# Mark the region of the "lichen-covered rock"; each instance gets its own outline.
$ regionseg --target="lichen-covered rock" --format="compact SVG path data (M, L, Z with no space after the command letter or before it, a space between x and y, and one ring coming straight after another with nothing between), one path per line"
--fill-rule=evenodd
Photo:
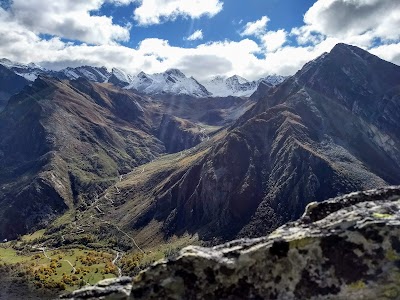
M136 299L372 299L400 299L400 187L356 193L311 205L300 220L283 226L265 238L234 241L214 248L191 247L185 248L177 259L158 263L139 275L134 281L131 298Z
M188 247L183 250L178 258L167 261L160 261L134 278L130 299L278 299L282 300L301 299L400 299L400 186L364 192L358 192L319 203L311 203L300 220L283 226L265 238L239 240L211 248L195 247ZM85 290L74 293L73 299L92 299L101 288L93 287L90 296L85 298ZM125 290L132 285L129 279L124 287L119 286ZM100 299L113 299L103 294L98 293Z
M129 299L130 292L132 287L132 279L129 277L122 277L117 279L107 279L100 281L97 285L93 286L89 286L73 292L71 294L67 294L60 297L62 299L78 300L85 299L96 299L119 300L124 300Z

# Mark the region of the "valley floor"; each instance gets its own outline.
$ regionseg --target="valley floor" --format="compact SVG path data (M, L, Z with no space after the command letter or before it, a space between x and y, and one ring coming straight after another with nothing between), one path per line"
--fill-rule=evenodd
M103 279L119 277L126 275L134 276L142 270L159 259L170 257L174 255L185 246L198 243L197 238L188 236L177 239L172 239L157 247L145 248L143 252L136 249L125 251L112 249L117 247L94 247L83 241L65 246L50 248L41 245L47 241L43 230L24 236L17 241L5 242L0 245L0 269L2 276L0 283L1 288L0 299L51 299L60 293L74 290L87 285L92 285Z

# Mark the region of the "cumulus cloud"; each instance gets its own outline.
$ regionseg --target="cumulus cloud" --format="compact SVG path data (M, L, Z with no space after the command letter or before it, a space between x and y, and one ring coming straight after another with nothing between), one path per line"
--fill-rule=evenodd
M142 71L150 73L162 72L169 68L179 68L188 75L200 80L206 79L216 74L233 75L237 73L254 79L258 76L258 72L254 72L258 67L258 62L254 54L260 51L258 44L250 39L244 39L238 42L226 41L203 44L190 48L181 48L170 45L168 41L154 38L145 39L134 49L115 44L94 45L65 43L58 38L54 38L50 40L44 40L40 38L33 32L15 23L2 23L1 18L2 11L0 8L0 56L24 63L35 62L45 67L53 69L60 69L69 66L73 67L82 65L105 66L110 69L116 67L134 75ZM12 26L4 26L7 24Z
M334 36L340 38L346 38L350 36L360 35L370 31L372 36L378 36L383 39L388 40L398 39L400 36L399 26L400 28L400 17L399 13L400 7L400 2L397 0L319 0L308 10L304 17L304 21L310 30L324 34L328 36Z
M184 39L189 41L202 40L203 38L203 34L202 30L198 30L196 31L192 34L186 38Z
M395 43L391 44L383 45L373 48L369 51L374 54L384 59L392 62L398 65L400 65L400 41L399 43Z
M400 30L400 2L396 0L317 0L304 16L304 25L300 27L291 29L290 35L296 38L299 46L293 47L288 46L280 48L275 55L268 55L266 60L271 62L272 57L276 60L280 61L284 63L280 69L283 73L291 69L288 64L285 68L286 62L282 55L283 53L296 55L298 65L307 58L311 59L316 57L324 52L328 52L337 43L341 42L356 45L377 55L384 59L400 64ZM296 62L292 61L292 65L295 66ZM293 48L298 53L294 54ZM290 60L294 60L291 56Z
M110 43L116 41L125 41L129 40L129 23L125 27L114 24L111 17L91 15L89 12L99 10L105 0L77 0L73 1L67 0L50 1L42 0L13 0L8 11L3 13L8 14L8 18L30 30L36 33L55 35L68 39L81 41L93 44L101 44ZM125 0L115 0L119 2Z
M244 27L242 32L241 33L242 36L259 36L263 35L266 31L267 24L270 20L267 16L263 16L261 19L253 22L248 22Z
M280 30L274 31L269 31L262 36L261 35L261 39L267 51L270 52L276 51L278 49L286 42L287 38L287 34L285 30L281 29Z
M282 29L268 32L269 17L265 16L257 21L248 23L243 27L241 40L235 41L227 40L203 43L195 47L187 47L183 48L172 45L166 40L153 38L144 39L136 48L129 48L118 44L112 35L100 35L101 39L97 39L96 45L68 43L60 39L68 36L86 36L86 42L90 44L90 36L98 35L94 30L104 30L108 33L110 29L94 28L87 29L77 22L66 34L55 25L51 30L56 36L50 39L41 38L43 22L50 24L57 21L51 19L37 23L28 15L28 2L38 4L39 0L13 0L19 5L6 10L0 8L0 56L25 63L35 62L50 68L58 69L69 66L92 65L97 66L116 67L133 74L143 71L150 73L162 72L169 68L179 68L188 75L203 81L216 74L227 76L237 74L251 80L270 74L292 75L307 62L326 52L330 51L336 43L343 42L359 46L387 60L400 64L400 36L399 27L400 9L398 1L388 0L383 1L371 0L318 0L305 15L303 26L291 29L290 33ZM138 0L75 0L75 7L70 9L85 15L96 9L105 1L120 5L125 5ZM356 20L351 20L340 27L340 18L333 17L341 12L342 6L355 9L351 16ZM49 8L44 8L46 16L61 14L56 6L49 2ZM154 13L160 22L172 17L158 13ZM69 1L59 0L59 5L65 9L70 8ZM32 7L31 15L38 15L36 8ZM364 23L363 19L368 19L374 26ZM162 3L175 3L175 0L169 0ZM65 22L66 17L62 16L59 22ZM298 43L290 42L296 38ZM60 30L59 34L55 34L56 30Z
M264 48L267 52L271 52L275 51L281 47L286 42L287 38L287 32L282 29L275 31L267 31L267 25L270 20L268 16L264 16L259 20L252 22L248 22L244 27L240 35L243 36L254 36L260 40Z
M315 44L328 37L338 38L353 44L368 48L376 38L386 43L394 42L400 39L400 8L400 2L396 0L318 0L306 13L304 17L304 26L292 29L292 34L296 36L299 43L304 44L311 43Z
M135 9L134 14L135 20L141 25L149 25L158 24L170 20L174 20L179 16L192 18L193 19L199 18L203 16L207 16L212 17L219 13L223 8L223 3L218 0L137 0L140 2L140 6Z

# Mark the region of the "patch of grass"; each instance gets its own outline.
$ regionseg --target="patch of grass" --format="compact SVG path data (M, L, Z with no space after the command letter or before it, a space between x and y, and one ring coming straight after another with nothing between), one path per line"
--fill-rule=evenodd
M24 279L27 283L33 284L36 288L52 290L52 289L67 290L73 290L81 286L88 284L94 284L103 279L116 277L118 270L112 263L115 255L104 251L94 251L79 249L63 249L50 251L46 251L48 258L41 252L38 252L22 255L12 248L0 248L0 266L1 266L12 272L13 276Z
M43 237L44 234L46 230L44 229L40 230L39 230L31 234L29 234L22 236L22 241L29 242L36 240L34 239L39 239L39 238Z
M197 245L201 244L197 236L191 236L187 235L182 237L173 237L169 240L164 243L158 246L147 249L144 254L137 251L130 252L125 254L121 261L121 268L124 275L134 276L138 274L140 270L142 270L159 260L172 257L178 255L180 250L187 246L192 245Z
M74 216L75 212L73 210L69 210L61 216L56 219L52 224L53 227L62 226L60 225L68 224L73 221Z
M14 264L24 262L30 260L31 257L29 256L19 254L18 251L15 250L11 248L1 248L0 246L0 262L8 264Z

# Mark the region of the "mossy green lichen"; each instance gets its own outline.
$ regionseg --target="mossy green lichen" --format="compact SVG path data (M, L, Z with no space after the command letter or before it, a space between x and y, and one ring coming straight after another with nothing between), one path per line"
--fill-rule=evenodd
M393 217L393 215L387 214L378 213L374 213L373 216L376 218L382 219L391 218Z
M312 238L310 238L306 237L308 238L304 238L297 240L293 240L289 242L290 249L299 248L303 248L311 244L313 244L312 243L314 239Z
M400 258L397 254L393 249L389 249L386 253L386 259L388 259L390 261L395 261L399 259Z
M349 286L351 289L358 290L362 289L366 287L366 285L363 281L359 280L360 281L357 281L353 283L352 282Z
M383 292L384 297L391 299L398 299L399 293L398 288L393 286L390 287L386 290Z

